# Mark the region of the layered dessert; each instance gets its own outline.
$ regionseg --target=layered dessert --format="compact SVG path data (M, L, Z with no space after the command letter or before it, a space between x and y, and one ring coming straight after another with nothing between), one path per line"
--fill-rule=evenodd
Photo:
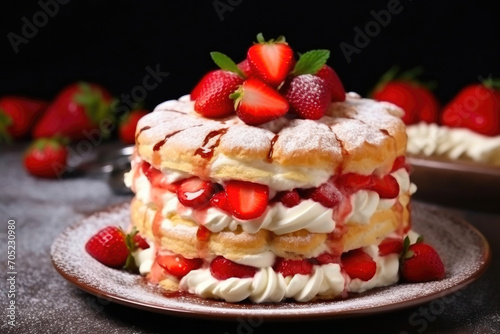
M326 63L329 54L324 50L307 51L296 61L288 44L282 39L267 41L258 36L258 42L248 50L247 58L237 65L222 54L213 53L212 57L221 68L205 75L189 95L162 103L139 121L136 132L136 143L130 171L124 180L135 194L131 204L132 227L148 246L135 249L133 255L141 276L169 291L182 291L203 297L235 302L247 300L255 303L343 298L351 294L396 283L399 279L403 239L408 236L415 243L416 233L411 230L411 196L416 190L409 177L409 168L405 160L407 139L401 109L390 103L361 98L357 93L345 93L337 74Z

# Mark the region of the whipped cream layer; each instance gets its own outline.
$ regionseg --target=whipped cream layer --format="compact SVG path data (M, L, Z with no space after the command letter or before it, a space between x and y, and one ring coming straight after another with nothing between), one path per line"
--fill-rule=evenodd
M185 206L179 202L176 194L168 191L163 191L156 194L153 190L149 181L140 168L138 164L134 163L131 171L125 175L125 183L134 190L137 198L144 203L151 203L157 201L162 202L162 216L167 217L177 213L181 218L193 221L204 226L212 232L217 233L227 228L232 231L236 230L239 226L247 233L255 233L262 229L266 229L279 235L293 232L303 229L313 233L331 233L335 228L337 223L334 219L334 211L310 199L305 199L291 209L279 202L271 203L260 217L250 220L240 220L215 207L209 207L198 211ZM368 224L370 219L377 210L383 210L391 208L398 199L380 199L377 192L366 190L359 190L350 196L349 200L352 208L346 219L346 223ZM392 173L399 185L400 193L415 193L416 187L410 181L409 175L406 169L402 168Z
M428 124L422 122L418 124L407 126L408 141L407 152L415 155L436 156L446 157L452 159L458 159L469 160L496 165L500 165L500 136L492 137L482 135L465 128L452 128L435 124Z
M391 254L383 257L379 256L377 245L363 248L374 260L377 266L376 274L369 281L363 281L359 279L352 279L344 272L339 264L314 265L311 274L307 275L299 274L285 277L280 273L275 272L271 266L262 268L251 278L231 278L224 280L218 280L211 275L209 267L191 271L180 280L180 289L205 298L223 299L229 302L238 302L248 298L255 303L274 302L279 302L286 298L290 298L300 302L307 302L318 296L326 296L330 298L339 296L345 292L362 292L375 287L385 286L396 283L399 278L398 272L399 268L399 258L397 254Z

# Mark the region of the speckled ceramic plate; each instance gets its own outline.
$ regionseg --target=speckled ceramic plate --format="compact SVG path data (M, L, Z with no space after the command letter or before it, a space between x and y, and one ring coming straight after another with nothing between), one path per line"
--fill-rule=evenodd
M500 167L476 162L456 160L451 160L446 158L434 157L412 156L408 159L411 166L411 180L419 187L413 198L419 199L438 204L478 210L500 212L500 192L496 191L500 186Z
M402 283L369 291L344 300L301 303L287 302L275 304L228 303L223 301L209 300L182 293L165 295L156 287L145 282L142 277L119 270L106 267L89 256L84 249L85 242L99 229L108 225L119 225L126 227L129 223L129 204L125 203L94 214L64 231L54 242L51 248L52 261L57 271L66 279L81 289L98 297L121 304L145 310L173 315L205 318L210 319L236 319L240 317L256 317L260 319L283 320L314 319L369 315L414 306L452 293L471 283L484 273L490 262L490 248L485 238L473 227L461 219L443 214L438 207L415 202L413 206L413 222L415 230L425 236L426 241L433 244L442 257L447 273L446 278L440 281L414 284Z

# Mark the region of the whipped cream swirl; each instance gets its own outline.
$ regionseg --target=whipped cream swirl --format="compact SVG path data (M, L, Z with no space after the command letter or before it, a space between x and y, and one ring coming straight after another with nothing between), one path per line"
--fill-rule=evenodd
M407 150L410 153L416 155L421 154L427 156L440 156L452 159L460 159L469 160L497 165L500 165L500 136L492 137L482 135L465 128L452 128L435 124L427 124L422 122L418 124L407 126L408 141Z

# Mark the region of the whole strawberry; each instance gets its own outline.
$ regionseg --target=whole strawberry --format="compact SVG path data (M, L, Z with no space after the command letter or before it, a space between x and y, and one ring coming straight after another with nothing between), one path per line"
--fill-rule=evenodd
M67 138L71 141L75 141L85 139L90 136L94 137L96 131L104 135L106 135L114 120L111 110L111 102L112 98L109 92L100 85L83 82L79 82L70 85L62 90L50 105L34 127L32 133L33 137L38 138L45 137L62 136Z
M371 94L373 99L380 101L385 101L393 103L403 109L405 113L402 118L403 122L407 125L415 124L421 121L428 123L437 123L441 107L437 98L428 86L419 81L416 77L421 74L422 69L419 67L400 73L399 68L395 66L382 76L381 80L376 86Z
M23 163L27 172L34 176L44 178L58 178L64 173L67 167L68 153L65 141L57 138L42 138L35 141L29 146L24 155Z
M135 263L131 253L138 248L145 249L149 247L147 243L143 238L138 236L137 231L132 231L131 233L127 234L120 228L116 226L107 226L100 230L89 239L85 245L85 250L94 258L103 264L107 266L116 268L123 267L131 270L135 268Z
M21 96L5 96L0 99L0 142L5 141L9 141L15 139L21 139L27 137L30 133L32 128L37 120L43 113L49 104L45 101Z
M404 242L405 244L405 249L403 252L401 260L401 274L403 279L408 282L424 282L443 279L445 276L445 270L444 265L439 255L433 247L426 243L420 240L413 244L408 246L409 242L407 237Z
M135 109L126 114L124 118L120 121L118 134L121 141L126 144L135 144L135 134L138 121L144 116L150 112L148 110L140 109Z
M467 128L478 133L489 136L495 136L500 135L500 88L500 81L488 80L482 83L472 84L465 87L444 107L441 117L441 124L451 127L458 127Z
M331 95L325 80L317 76L310 74L303 74L293 78L287 88L285 94L286 99L289 101L292 111L302 118L316 120L324 116L331 101Z

